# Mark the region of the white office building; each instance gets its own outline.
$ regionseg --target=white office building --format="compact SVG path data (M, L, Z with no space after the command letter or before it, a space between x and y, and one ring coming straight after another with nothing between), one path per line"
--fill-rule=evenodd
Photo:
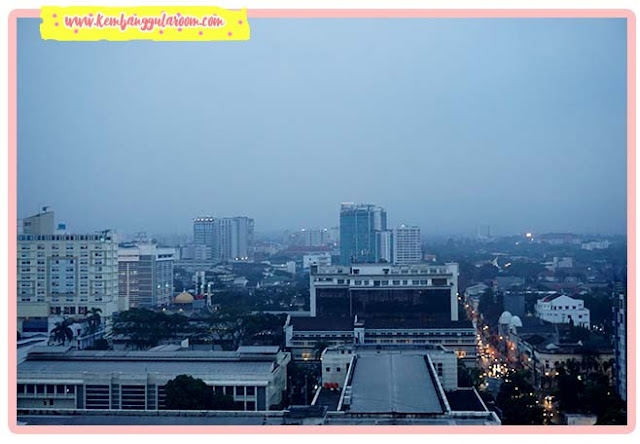
M393 261L397 264L407 264L421 262L422 260L422 249L420 229L419 227L413 226L402 225L394 229L393 234Z
M331 265L331 254L328 252L320 252L322 253L307 254L303 256L303 270L309 270L310 266L312 265L327 266Z
M584 307L584 301L579 299L575 299L565 295L551 295L537 301L535 308L537 317L545 321L553 323L571 323L576 326L590 328L590 310Z

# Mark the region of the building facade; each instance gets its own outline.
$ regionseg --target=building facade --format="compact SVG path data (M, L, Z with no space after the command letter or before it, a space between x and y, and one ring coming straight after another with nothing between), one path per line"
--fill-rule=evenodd
M412 226L402 225L394 229L393 234L393 262L400 265L405 264L418 263L422 261L422 244L420 231L420 227Z
M342 265L347 265L351 263L372 263L376 261L376 232L387 230L387 217L386 212L383 208L369 204L342 203L340 213L340 261Z
M214 243L214 224L215 218L208 216L204 216L202 217L198 217L193 220L193 237L195 245L206 245L212 247Z
M51 235L56 234L55 219L55 214L53 211L49 211L47 207L44 207L40 213L23 219L22 224L22 235Z
M312 317L342 317L353 319L356 315L364 319L393 316L405 319L435 319L458 320L458 263L448 263L443 265L417 265L405 266L378 264L363 264L348 266L311 266L310 279L310 308Z
M95 308L101 309L101 316L109 318L118 308L118 246L113 234L107 231L99 234L77 235L19 235L17 245L18 260L17 267L18 325L19 331L24 319L45 318L51 316L70 316L83 315Z
M123 311L132 308L149 308L168 305L172 302L174 293L173 274L175 259L175 252L173 248L160 247L151 243L139 243L135 244L124 244L120 246L118 253L119 299L119 310Z
M375 262L378 263L393 263L393 255L394 241L393 234L391 230L384 230L375 232L376 239Z
M320 252L322 253L305 254L303 257L303 270L309 270L311 265L327 266L331 265L331 254L328 252Z
M613 310L614 320L614 358L615 362L614 375L614 383L617 393L623 400L627 400L627 314L626 293L622 291L614 293L615 303Z
M218 262L247 261L251 259L254 236L254 220L247 217L233 217L231 218L219 218L214 220L214 236L213 259Z
M18 365L17 396L18 409L32 410L36 409L53 410L65 409L84 410L166 410L164 390L167 382L179 375L186 374L203 380L211 389L211 397L214 393L232 396L240 410L251 411L267 411L282 403L287 380L287 365L290 359L289 353L280 351L278 347L242 347L233 352L161 351L129 352L106 351L75 351L67 347L33 347L24 362Z

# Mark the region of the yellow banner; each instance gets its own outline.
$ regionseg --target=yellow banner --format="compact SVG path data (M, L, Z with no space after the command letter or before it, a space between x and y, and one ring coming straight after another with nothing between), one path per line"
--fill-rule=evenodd
M76 41L97 41L102 40L117 41L140 40L171 41L214 41L250 40L250 28L246 16L246 9L235 11L214 7L186 6L176 6L104 7L96 6L60 7L42 6L41 11L42 22L40 26L41 38L45 40Z

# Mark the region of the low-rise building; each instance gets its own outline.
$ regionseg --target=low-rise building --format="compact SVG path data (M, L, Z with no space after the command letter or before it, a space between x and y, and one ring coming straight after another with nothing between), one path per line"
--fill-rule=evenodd
M162 410L166 408L164 388L166 384L177 376L185 374L202 380L211 388L212 393L229 395L247 411L265 411L281 404L287 381L287 366L291 354L282 351L277 347L241 347L234 352L194 351L155 351L133 352L111 351L79 351L66 347L33 347L23 362L18 365L17 388L17 400L18 410L58 410L62 409L81 410Z
M584 301L579 299L575 299L565 295L557 295L557 294L538 299L535 308L537 317L545 321L557 324L563 323L565 324L572 323L573 325L590 329L590 311L584 305Z
M317 252L319 253L305 254L303 257L303 269L308 271L311 265L326 266L331 266L331 256L330 252Z
M387 346L401 344L442 346L447 350L454 352L461 362L470 367L477 367L477 350L474 327L470 321L434 321L429 323L393 320L377 318L365 320L359 319L349 320L342 318L336 318L330 321L322 318L288 316L285 326L286 348L292 352L292 360L318 360L323 348L329 346L349 346L356 344Z
M490 412L475 390L471 388L458 388L457 383L457 362L455 354L438 346L388 345L383 346L358 345L347 347L328 348L322 355L323 379L312 404L327 408L324 424L474 424L497 425L501 422L494 412Z

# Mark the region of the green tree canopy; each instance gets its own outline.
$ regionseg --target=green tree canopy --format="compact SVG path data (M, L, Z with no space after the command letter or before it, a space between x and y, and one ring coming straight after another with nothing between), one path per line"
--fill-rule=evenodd
M209 410L213 409L213 393L211 388L203 380L194 378L188 375L179 375L165 385L166 402L166 408L170 410Z

